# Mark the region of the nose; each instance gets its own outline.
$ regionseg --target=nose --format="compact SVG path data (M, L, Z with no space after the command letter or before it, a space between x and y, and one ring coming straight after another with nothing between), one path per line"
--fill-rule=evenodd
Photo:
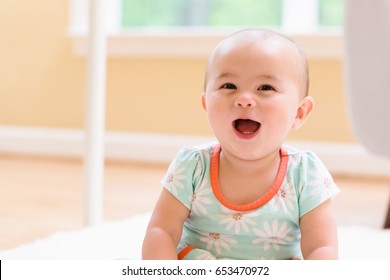
M256 106L256 102L251 93L246 92L238 95L235 100L235 106L238 107L247 108L254 107Z

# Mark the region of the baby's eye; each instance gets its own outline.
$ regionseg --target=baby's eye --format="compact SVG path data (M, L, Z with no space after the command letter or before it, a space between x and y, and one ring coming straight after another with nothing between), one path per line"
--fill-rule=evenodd
M237 88L234 84L230 83L226 83L222 85L221 88L224 89L237 89Z
M273 86L265 84L266 85L261 85L258 89L258 90L265 91L274 91L275 89Z

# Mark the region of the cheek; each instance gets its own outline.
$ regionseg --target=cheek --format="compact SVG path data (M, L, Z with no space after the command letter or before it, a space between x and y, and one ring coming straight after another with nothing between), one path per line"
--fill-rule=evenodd
M222 111L217 107L210 108L210 106L208 106L207 115L208 118L210 123L215 125L216 126L220 126L224 119L226 119Z
M278 104L278 105L270 107L268 109L266 114L271 117L274 127L274 128L283 127L291 128L293 125L295 120L296 114L296 113L289 104Z
M208 120L210 124L214 131L219 130L227 124L226 120L230 119L229 118L229 115L230 109L226 107L226 104L221 100L214 99L210 98L210 99L206 100L207 108L206 112L207 114Z
M207 111L209 115L214 115L223 114L228 110L226 106L226 102L221 98L218 97L211 94L205 98L204 106L208 109L205 111Z

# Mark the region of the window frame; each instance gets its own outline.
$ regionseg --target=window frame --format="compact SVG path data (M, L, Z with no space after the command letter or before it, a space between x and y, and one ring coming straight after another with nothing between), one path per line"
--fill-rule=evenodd
M179 27L164 29L155 28L141 29L130 29L122 32L120 25L121 0L106 1L106 17L107 53L109 57L169 57L200 58L207 57L215 45L226 36L237 30L232 28ZM317 24L318 16L306 17L297 17L297 13L302 14L302 9L317 9L318 0L284 0L283 23L280 31L295 40L302 48L308 58L329 59L339 59L342 55L342 30L319 30ZM70 0L68 34L72 41L72 46L76 55L85 57L87 50L88 10L88 0Z

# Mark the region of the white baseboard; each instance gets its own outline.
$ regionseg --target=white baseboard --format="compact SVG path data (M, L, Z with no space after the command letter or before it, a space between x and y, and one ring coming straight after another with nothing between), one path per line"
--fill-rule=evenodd
M0 153L6 153L63 157L82 157L84 153L84 134L82 130L16 127L10 126L0 126ZM169 163L176 154L180 147L188 145L196 145L214 140L213 138L207 137L141 133L128 133L108 131L105 136L105 153L106 159L163 163ZM289 144L298 148L311 150L319 156L332 173L352 175L385 176L390 177L390 160L370 154L360 144L329 143L290 141Z
M84 154L84 145L85 133L81 130L71 129L38 128L32 127L0 126L0 153L6 153L63 157L82 157ZM118 160L139 161L162 163L167 163L171 161L181 147L188 145L198 145L215 139L209 137L189 136L161 134L143 133L129 133L110 131L105 132L105 157L108 159Z

